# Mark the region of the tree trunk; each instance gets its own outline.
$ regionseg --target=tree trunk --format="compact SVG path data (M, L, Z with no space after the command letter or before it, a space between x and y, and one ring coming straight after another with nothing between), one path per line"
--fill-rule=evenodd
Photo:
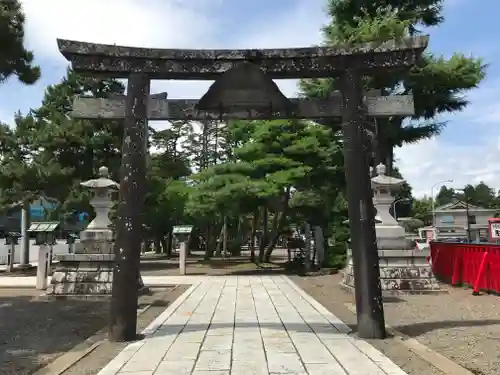
M397 121L401 122L403 120L393 120L390 122L386 120L379 120L377 137L375 166L379 164L384 164L386 167L386 174L390 176L392 175L394 159L394 142L391 138L386 132L393 127L397 126L401 126L401 124L393 121Z
M147 75L140 73L131 73L128 79L122 155L121 176L116 226L115 255L115 264L113 272L113 285L111 303L109 327L109 340L114 341L130 341L136 339L138 296L138 282L140 278L139 266L140 262L140 249L143 236L143 217L145 201L147 142L147 105L149 94L150 80Z
M165 252L166 252L167 257L170 258L172 257L173 247L173 238L174 240L173 233L173 227L170 227L167 235Z
M393 171L394 157L394 148L393 146L389 146L387 150L387 152L385 158L386 171L386 175L391 176L392 176Z
M312 243L311 226L308 222L305 225L305 249L304 270L306 273L311 271L312 267L312 261L311 257L312 253L311 249Z
M272 228L270 234L268 235L268 239L267 243L265 247L265 251L264 262L270 262L270 258L275 247L281 231L284 221L284 215L276 212L272 223Z
M358 335L362 338L372 338L381 339L386 337L384 313L382 301L378 254L374 224L374 216L375 210L373 205L371 184L367 162L363 126L364 119L363 110L363 87L361 73L353 68L345 70L341 77L341 90L343 99L342 110L342 128L344 144L344 157L347 188L348 207L354 272Z
M266 205L264 205L262 209L262 230L260 242L259 247L259 261L260 263L264 262L265 255L265 251L268 240L268 209Z
M282 198L281 215L278 211L275 215L273 222L273 226L272 231L269 237L269 242L266 246L265 257L265 261L269 263L271 255L275 247L280 234L281 234L286 218L288 211L288 204L290 196L290 190L288 187Z
M255 242L257 229L259 216L259 212L257 209L253 214L250 241L250 259L253 263L255 260Z
M161 254L162 250L161 241L162 236L156 235L154 238L154 252L157 254Z
M228 217L224 216L223 230L222 247L223 256L225 257L227 256L228 248L228 227L227 218Z
M215 226L212 222L208 227L207 236L207 247L205 255L205 260L208 260L213 256L214 250L217 244L217 238L214 234Z
M168 257L168 242L170 237L163 237L160 240L162 249L161 251L163 254L167 254Z
M373 145L374 153L373 163L369 165L374 168L379 164L384 162L384 156L383 149L384 151L383 144L384 140L382 139L383 137L383 133L382 135L379 131L376 136L375 144ZM378 129L378 125L377 123L377 127Z
M221 227L219 234L217 238L216 247L215 256L220 257L222 253L223 242L224 236L224 223Z
M325 242L324 231L322 226L319 225L315 227L314 232L315 246L317 263L320 268L322 267L324 263L325 253Z
M151 247L152 243L150 239L149 238L145 238L143 242L143 245L142 254L144 254L151 251Z
M209 155L209 137L211 124L209 121L205 121L203 122L202 123L202 129L201 142L202 146L201 153L200 166L200 170L204 170L204 169L208 168L209 162L208 163Z

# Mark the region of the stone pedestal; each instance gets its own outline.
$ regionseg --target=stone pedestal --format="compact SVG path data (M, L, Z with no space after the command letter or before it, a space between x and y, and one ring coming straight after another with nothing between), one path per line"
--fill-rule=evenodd
M99 170L100 178L82 183L81 185L92 189L93 197L91 203L96 213L96 217L80 235L80 242L75 244L75 254L65 254L56 256L59 262L51 280L51 296L62 298L78 298L89 299L107 297L111 297L112 287L114 262L115 258L113 247L113 234L110 228L111 223L108 217L112 204L111 196L112 190L118 188L118 183L108 179L108 169L103 167Z
M440 287L433 274L430 266L427 260L429 254L429 250L420 250L413 249L409 250L378 250L379 258L381 286L383 295L436 293L441 291ZM343 276L342 285L350 289L354 289L354 277L351 250L347 251L347 265L343 272Z
M377 169L377 176L372 179L372 187L374 191L374 205L377 211L375 228L376 232L379 258L381 286L383 295L414 293L434 293L440 291L440 287L434 276L430 265L427 260L429 250L412 249L412 242L406 239L405 231L390 213L389 209L394 201L391 191L403 184L404 180L391 177L385 175L385 166L379 165ZM347 264L343 274L342 285L350 289L354 289L354 277L352 255L350 248L347 252Z
M64 254L57 257L59 262L52 278L51 294L60 297L74 297L83 298L111 296L114 261L114 254Z

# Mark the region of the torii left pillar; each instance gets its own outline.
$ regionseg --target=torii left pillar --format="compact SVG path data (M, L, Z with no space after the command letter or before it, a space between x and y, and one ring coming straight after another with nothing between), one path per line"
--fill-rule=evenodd
M122 158L119 197L119 202L117 212L115 249L116 261L113 276L113 285L109 331L109 340L114 341L133 341L137 336L136 328L137 324L138 290L137 284L140 274L140 250L142 239L142 222L145 203L147 140L148 123L147 118L147 107L150 88L150 79L148 75L143 73L131 73L128 78L126 105L122 151Z

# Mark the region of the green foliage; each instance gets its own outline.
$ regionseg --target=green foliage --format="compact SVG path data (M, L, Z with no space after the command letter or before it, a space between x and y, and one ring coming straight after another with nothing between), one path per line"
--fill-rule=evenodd
M435 201L435 203L436 207L437 207L450 203L456 198L457 194L453 188L449 188L443 185L440 189L436 196Z
M385 74L379 74L365 81L365 89L381 88L385 94L396 95L413 93L416 112L410 123L400 118L379 119L377 123L376 156L374 164L381 162L387 165L389 173L392 169L394 147L399 147L406 143L413 143L439 134L445 124L437 120L436 116L441 113L459 111L469 104L465 98L467 91L476 87L484 79L486 67L480 58L468 57L458 53L448 59L425 52L417 65L408 72ZM418 34L418 26L437 26L443 21L441 0L384 0L360 2L356 0L330 0L328 4L328 13L331 18L329 23L324 29L324 44L332 46L362 42L381 43L388 40L398 40L406 36ZM334 79L301 80L299 86L303 96L313 98L327 98L332 91L339 88L339 82ZM327 124L338 128L339 124L331 122Z
M500 197L493 189L483 182L482 181L476 185L469 184L460 189L455 190L442 185L436 197L436 207L450 203L457 200L466 201L470 204L484 208L500 208Z
M436 26L443 22L443 18L441 14L442 8L443 0L382 0L376 1L370 0L366 1L348 0L328 0L327 14L335 21L341 20L353 27L359 23L359 19L367 15L389 13L393 10L398 10L393 12L401 21L412 20L410 32L415 34L417 25L430 26Z
M329 24L323 29L326 45L346 44L350 45L355 44L372 42L376 44L380 44L388 40L401 40L409 34L409 29L414 20L401 20L398 16L398 12L389 8L377 8L372 15L364 9L362 15L355 16L348 22L342 22L335 16L336 21Z
M255 204L266 202L271 204L288 189L293 188L291 207L296 207L308 205L318 208L324 204L318 196L321 188L328 188L324 183L330 176L333 180L330 186L341 186L343 180L342 169L337 166L342 164L341 150L338 143L329 130L307 122L278 121L255 121L250 123L236 122L227 124L228 134L238 137L242 128L246 129L246 136L238 140L239 146L234 148L234 160L208 168L193 177L196 181L190 206L191 210L196 211L227 212L237 207L246 207L248 213L253 212ZM308 190L312 188L317 190L315 192Z
M0 3L0 44L1 48L0 61L0 84L13 75L17 77L21 82L28 84L33 84L40 78L40 68L33 64L34 57L32 52L25 49L24 44L24 29L25 17L19 0L2 0Z
M411 216L416 219L420 221L425 225L432 225L432 198L424 198L422 199L418 199L414 200L412 207L412 211Z
M116 80L102 80L80 76L68 69L67 76L58 84L47 87L40 108L31 111L25 116L18 114L15 119L16 126L13 130L3 127L2 142L5 152L0 164L0 186L3 202L31 200L40 195L53 198L60 202L59 209L63 212L75 210L93 212L88 203L88 193L83 191L79 183L96 177L98 168L104 165L117 176L120 164L123 127L118 121L80 121L72 119L68 114L71 109L73 97L79 95L98 97L107 97L112 94L123 94L124 86Z
M401 186L395 193L394 196L396 204L391 210L392 215L398 218L406 217L410 217L412 212L413 199L411 186L405 181ZM394 177L403 179L403 177L397 168L394 168L391 174ZM396 215L392 210L396 207Z

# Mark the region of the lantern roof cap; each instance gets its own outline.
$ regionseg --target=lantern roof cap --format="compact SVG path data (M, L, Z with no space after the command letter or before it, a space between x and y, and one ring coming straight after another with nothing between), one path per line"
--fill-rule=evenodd
M386 166L380 163L375 169L377 175L371 179L372 184L372 188L394 187L398 187L402 185L405 181L404 179L400 179L395 177L388 176L384 173L386 173Z
M101 166L99 169L99 178L88 180L79 184L84 187L97 189L100 188L108 188L119 189L119 184L109 178L109 172L107 167Z

